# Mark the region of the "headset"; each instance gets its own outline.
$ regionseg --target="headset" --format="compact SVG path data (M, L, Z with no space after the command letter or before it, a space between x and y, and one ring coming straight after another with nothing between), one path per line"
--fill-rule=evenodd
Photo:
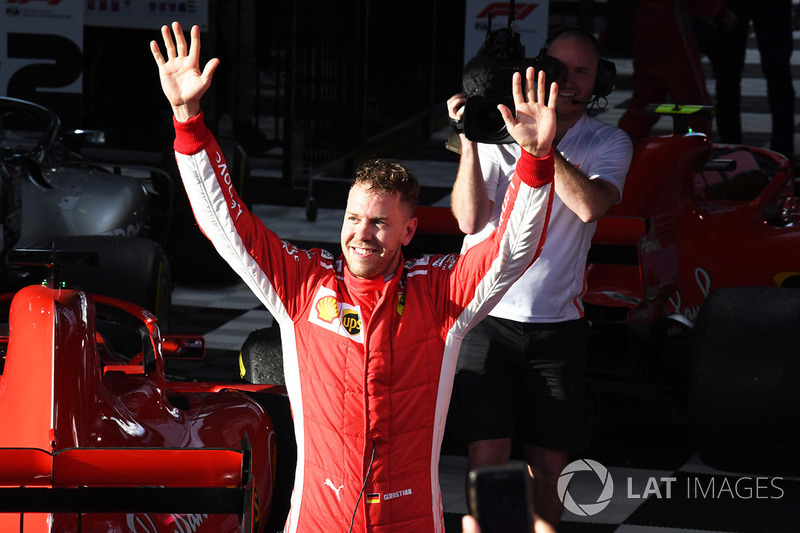
M598 54L599 60L593 93L595 97L593 101L599 98L606 97L613 92L616 82L616 68L615 63L604 58L601 46L596 36L591 32L579 26L567 26L556 31L549 36L540 50L539 57L543 57L547 55L550 44L560 36L565 34L569 34L581 36L593 44Z

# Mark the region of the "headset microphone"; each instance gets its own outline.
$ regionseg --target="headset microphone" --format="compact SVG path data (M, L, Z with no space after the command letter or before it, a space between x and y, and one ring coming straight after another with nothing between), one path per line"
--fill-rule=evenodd
M571 101L572 104L577 105L586 105L591 104L594 100L594 99L587 101L583 101L572 98Z

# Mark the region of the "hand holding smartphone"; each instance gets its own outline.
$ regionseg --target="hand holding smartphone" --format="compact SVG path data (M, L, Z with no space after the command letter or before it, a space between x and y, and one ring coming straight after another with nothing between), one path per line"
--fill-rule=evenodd
M469 473L469 505L471 514L478 520L482 533L531 533L533 529L533 515L530 494L530 477L526 466L517 464L477 468Z

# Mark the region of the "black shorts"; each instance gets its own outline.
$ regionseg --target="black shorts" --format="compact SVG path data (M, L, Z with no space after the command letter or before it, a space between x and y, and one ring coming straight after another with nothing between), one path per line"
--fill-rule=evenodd
M587 446L591 432L591 419L585 375L589 325L586 319L551 324L524 323L488 316L465 336L460 352L453 394L456 409L468 441L504 438L519 438L530 444L554 450L582 450Z

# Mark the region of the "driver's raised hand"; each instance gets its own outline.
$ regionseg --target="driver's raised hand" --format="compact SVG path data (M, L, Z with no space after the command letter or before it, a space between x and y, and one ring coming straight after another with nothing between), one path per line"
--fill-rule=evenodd
M498 106L506 125L507 130L518 144L526 151L536 157L546 157L550 152L556 131L556 105L558 90L557 85L554 81L550 86L550 92L549 99L545 100L545 71L538 71L538 83L536 83L534 67L529 67L526 71L526 91L522 91L522 78L520 73L514 73L512 83L512 94L516 111L516 118L509 108L502 104Z
M161 28L167 59L165 60L156 41L151 41L150 45L151 51L158 67L162 90L172 106L173 112L178 121L183 122L200 112L200 99L210 86L213 74L219 64L219 60L215 58L208 61L201 72L200 67L200 30L198 26L193 26L191 30L191 42L188 48L181 25L177 22L172 22L172 30L174 37L174 42L169 28L165 25Z

